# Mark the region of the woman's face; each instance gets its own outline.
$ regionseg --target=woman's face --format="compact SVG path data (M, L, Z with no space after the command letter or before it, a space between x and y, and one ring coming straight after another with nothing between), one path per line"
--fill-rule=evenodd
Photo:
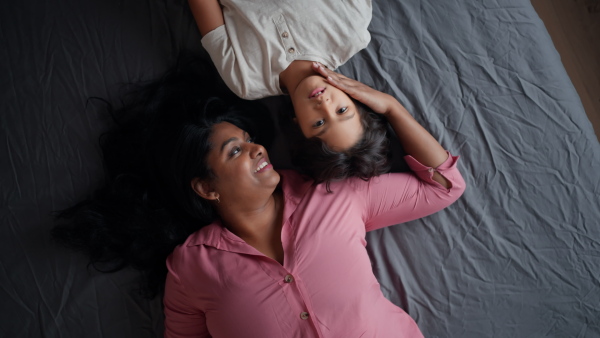
M344 92L326 82L324 78L319 75L314 75L306 78L300 82L291 96L296 117L296 121L306 138L318 137L332 149L338 151L343 151L349 149L359 141L363 133L363 129L357 108L349 96Z
M210 140L212 147L207 158L209 166L216 177L210 183L212 187L220 196L221 203L236 203L240 205L249 201L253 201L260 198L262 194L269 195L273 192L280 180L280 176L273 168L269 160L267 152L261 145L253 143L248 133L227 121L214 125Z

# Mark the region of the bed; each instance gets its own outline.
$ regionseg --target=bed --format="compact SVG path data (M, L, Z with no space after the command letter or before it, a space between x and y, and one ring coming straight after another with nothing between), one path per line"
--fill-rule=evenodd
M461 156L460 166L468 186L464 196L449 208L423 219L368 233L368 249L384 295L407 311L417 322L426 337L600 337L600 145L545 28L528 0L465 1L374 0L370 45L338 70L397 97L446 148ZM98 137L112 126L110 119L90 97L101 97L117 105L123 84L156 78L175 63L181 50L189 50L206 57L186 1L73 1L45 2L26 0L0 4L1 129L0 294L0 337L162 337L163 319L160 297L149 301L140 295L138 273L130 269L106 275L88 267L86 258L63 248L51 241L52 214L82 199L103 183L104 175ZM275 147L271 156L285 165L284 147ZM277 98L264 100L274 113L282 107ZM405 169L399 155L394 157L394 170Z

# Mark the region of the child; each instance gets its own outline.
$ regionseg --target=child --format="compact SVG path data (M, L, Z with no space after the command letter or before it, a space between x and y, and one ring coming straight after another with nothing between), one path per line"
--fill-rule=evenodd
M203 38L201 42L210 55L224 81L233 92L244 99L257 99L269 96L288 94L292 101L295 113L295 121L307 139L300 152L294 156L295 162L320 183L354 176L367 179L387 171L387 140L385 136L385 127L374 114L330 83L316 71L320 63L332 70L343 64L356 53L368 45L371 38L367 28L371 19L371 2L366 0L346 1L262 1L258 2L233 0L189 0L189 4Z

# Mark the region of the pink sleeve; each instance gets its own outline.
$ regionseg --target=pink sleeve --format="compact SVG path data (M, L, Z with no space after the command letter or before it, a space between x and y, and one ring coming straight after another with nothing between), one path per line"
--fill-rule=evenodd
M366 230L369 231L396 224L402 223L432 214L450 205L460 197L465 189L465 183L457 168L458 156L453 156L448 153L448 159L436 168L427 167L420 163L411 156L406 156L405 159L413 173L392 173L373 178L369 181L366 196L367 210L365 222ZM432 178L436 170L451 183L451 187L447 189Z
M169 268L165 285L165 293L163 298L165 319L165 338L194 337L210 337L206 324L205 314L199 309L191 304L192 297L186 291L179 278L171 270L170 264L167 264Z

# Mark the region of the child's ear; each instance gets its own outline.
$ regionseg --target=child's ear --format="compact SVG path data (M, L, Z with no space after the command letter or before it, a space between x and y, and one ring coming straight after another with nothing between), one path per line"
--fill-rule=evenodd
M212 185L207 181L196 177L191 180L191 186L194 191L201 197L207 200L212 201L216 201L220 195L212 188Z

